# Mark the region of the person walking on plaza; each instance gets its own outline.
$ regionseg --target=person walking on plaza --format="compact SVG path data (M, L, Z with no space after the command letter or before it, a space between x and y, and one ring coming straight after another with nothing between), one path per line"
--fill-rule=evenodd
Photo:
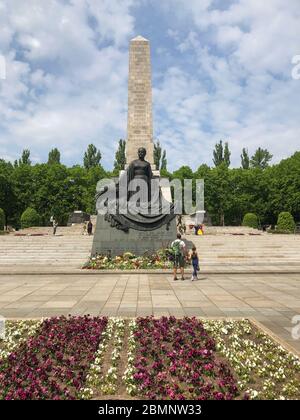
M181 280L184 280L184 260L186 251L186 247L184 241L181 240L181 235L179 232L177 235L177 239L172 242L171 247L174 253L174 281L178 280L177 275L177 269L180 268L181 274Z
M197 274L197 273L200 269L199 268L199 260L195 245L192 249L191 256L190 254L193 270L193 272L191 280L194 281L192 280L198 279Z
M92 221L90 219L87 226L87 231L89 236L92 235L93 225Z

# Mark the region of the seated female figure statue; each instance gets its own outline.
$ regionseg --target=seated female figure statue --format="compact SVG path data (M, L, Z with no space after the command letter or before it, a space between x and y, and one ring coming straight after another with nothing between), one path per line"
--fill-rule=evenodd
M159 203L156 208L156 212L151 212L151 181L153 177L150 163L145 160L146 152L146 148L138 148L138 159L131 162L127 170L121 177L116 187L117 210L116 214L106 214L105 219L110 222L111 226L122 230L128 232L130 228L138 230L154 230L164 225L168 229L170 221L175 217L173 205L169 203L170 212L166 213L162 211L162 200L164 200L161 193L161 189L158 190L157 199ZM119 207L119 200L121 200L122 192L121 183L123 186L124 182L128 189L125 192L125 200L129 210L125 212L118 211ZM134 199L137 192L139 193L138 207L135 206L135 211L131 211L131 202L137 204ZM98 197L102 194L99 192Z

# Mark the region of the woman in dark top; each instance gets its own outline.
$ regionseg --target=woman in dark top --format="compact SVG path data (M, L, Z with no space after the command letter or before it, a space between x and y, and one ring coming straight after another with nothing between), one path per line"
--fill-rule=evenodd
M196 247L193 247L192 250L191 255L191 259L193 268L193 272L191 280L194 281L192 280L198 279L197 277L197 273L199 270L199 262L198 255L196 249Z

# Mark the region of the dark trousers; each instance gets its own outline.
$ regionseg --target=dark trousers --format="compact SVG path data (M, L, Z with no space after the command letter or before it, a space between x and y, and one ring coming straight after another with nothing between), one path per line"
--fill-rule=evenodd
M192 261L193 271L193 276L196 277L197 277L197 273L199 270L199 262L197 258L196 260L194 260Z

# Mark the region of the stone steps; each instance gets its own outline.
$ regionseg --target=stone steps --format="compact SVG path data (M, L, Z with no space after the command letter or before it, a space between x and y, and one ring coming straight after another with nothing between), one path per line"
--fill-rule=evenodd
M200 236L188 235L186 239L195 243L198 251L201 267L239 267L244 266L249 268L267 266L293 267L300 266L300 236L263 234L259 236L244 236L228 235ZM69 229L61 236L54 236L50 234L45 236L16 236L12 234L0 237L0 268L19 266L28 267L53 267L79 268L88 260L92 248L93 236L87 236L77 233L78 226L60 229ZM34 232L42 232L44 228L38 228Z
M59 228L58 235L52 236L52 228L31 228L17 233L17 235L11 234L7 236L0 237L0 268L16 266L23 266L27 268L36 266L41 267L55 267L59 266L63 267L78 268L82 266L88 259L90 255L93 241L93 236L82 235L82 225L75 225L75 226ZM44 234L41 236L29 236L35 234ZM17 236L21 233L27 236Z

